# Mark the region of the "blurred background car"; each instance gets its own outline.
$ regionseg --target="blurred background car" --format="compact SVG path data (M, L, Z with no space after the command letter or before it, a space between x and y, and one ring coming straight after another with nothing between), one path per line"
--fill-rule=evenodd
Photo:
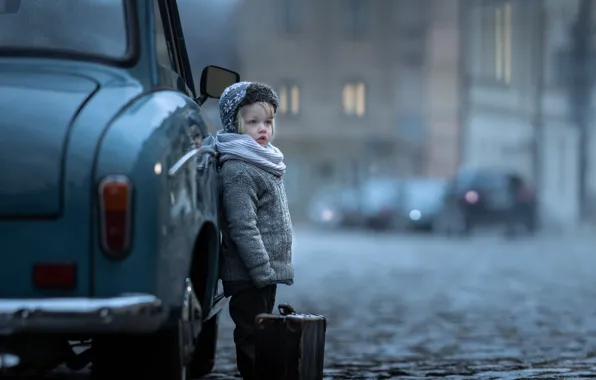
M433 225L433 230L439 234L456 235L469 235L474 228L482 226L495 226L504 227L507 233L515 233L520 225L525 228L526 232L532 233L537 229L536 200L535 193L521 176L511 171L491 168L479 168L475 169L463 169L449 182Z
M447 184L445 180L429 178L417 178L404 181L403 186L404 191L402 212L403 222L403 228L406 230L424 230L428 231L432 230L435 218L441 209L441 204Z
M317 226L335 228L360 226L362 223L362 217L360 211L360 202L357 189L352 188L330 187L319 191L312 197L309 207L309 220Z
M400 228L403 222L402 211L403 180L395 178L388 178L373 178L364 182L359 191L360 201L362 208L362 215L365 226L370 229L375 230L388 230Z

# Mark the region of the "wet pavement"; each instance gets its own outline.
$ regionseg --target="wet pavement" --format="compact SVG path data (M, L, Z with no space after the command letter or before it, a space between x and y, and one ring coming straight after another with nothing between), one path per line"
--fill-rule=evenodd
M490 234L465 240L436 239L426 235L405 236L356 232L326 232L301 229L296 232L295 254L296 284L291 287L282 286L278 291L278 302L289 302L299 311L324 314L328 319L325 373L328 379L408 379L431 378L487 379L596 379L596 239L587 235L543 236L508 241ZM216 371L207 379L229 379L235 376L232 325L226 311L223 317Z

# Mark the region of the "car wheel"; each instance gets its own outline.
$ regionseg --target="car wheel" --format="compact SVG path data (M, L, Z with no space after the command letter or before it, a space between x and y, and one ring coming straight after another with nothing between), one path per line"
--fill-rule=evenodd
M219 323L219 313L204 323L201 333L197 339L196 350L192 356L191 362L188 366L188 377L191 379L202 377L212 372L215 365L216 350L217 346Z

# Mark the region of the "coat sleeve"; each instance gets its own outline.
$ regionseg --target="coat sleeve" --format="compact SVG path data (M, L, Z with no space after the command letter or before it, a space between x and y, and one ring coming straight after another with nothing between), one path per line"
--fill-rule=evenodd
M223 187L222 201L225 212L228 232L237 249L240 256L245 264L254 283L259 288L265 286L266 281L273 273L270 265L269 256L263 243L257 224L258 189L255 181L249 173L244 171L230 176L224 174L222 183Z

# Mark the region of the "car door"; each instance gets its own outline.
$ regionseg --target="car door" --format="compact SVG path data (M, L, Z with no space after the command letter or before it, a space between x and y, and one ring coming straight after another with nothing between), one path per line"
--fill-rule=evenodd
M193 102L185 116L188 123L188 131L193 140L192 151L195 155L197 164L194 168L196 177L193 185L196 202L198 210L204 221L209 221L218 227L219 204L218 178L216 152L209 138L208 120L204 112L197 103ZM184 35L180 21L176 0L165 0L164 4L167 9L169 21L171 28L171 40L180 75L183 80L179 85L179 90L184 92L190 97L196 100L196 92L185 43ZM215 289L217 289L218 273L218 257L214 256L210 260L208 277L205 286L206 291L213 288L213 292L209 291L205 294L205 298L201 300L205 311L208 312L215 296ZM199 294L201 289L196 289Z
M197 160L197 189L196 194L200 210L208 219L217 217L217 197L214 198L213 190L216 190L217 178L215 151L212 146L207 144L206 140L209 135L209 130L205 113L197 103L193 102L185 116L187 120L188 132L192 138ZM186 49L184 37L179 18L176 0L165 0L164 3L166 7L170 25L171 35L170 39L177 64L177 69L182 80L178 85L180 90L192 99L196 99L196 91L194 85L193 76Z

